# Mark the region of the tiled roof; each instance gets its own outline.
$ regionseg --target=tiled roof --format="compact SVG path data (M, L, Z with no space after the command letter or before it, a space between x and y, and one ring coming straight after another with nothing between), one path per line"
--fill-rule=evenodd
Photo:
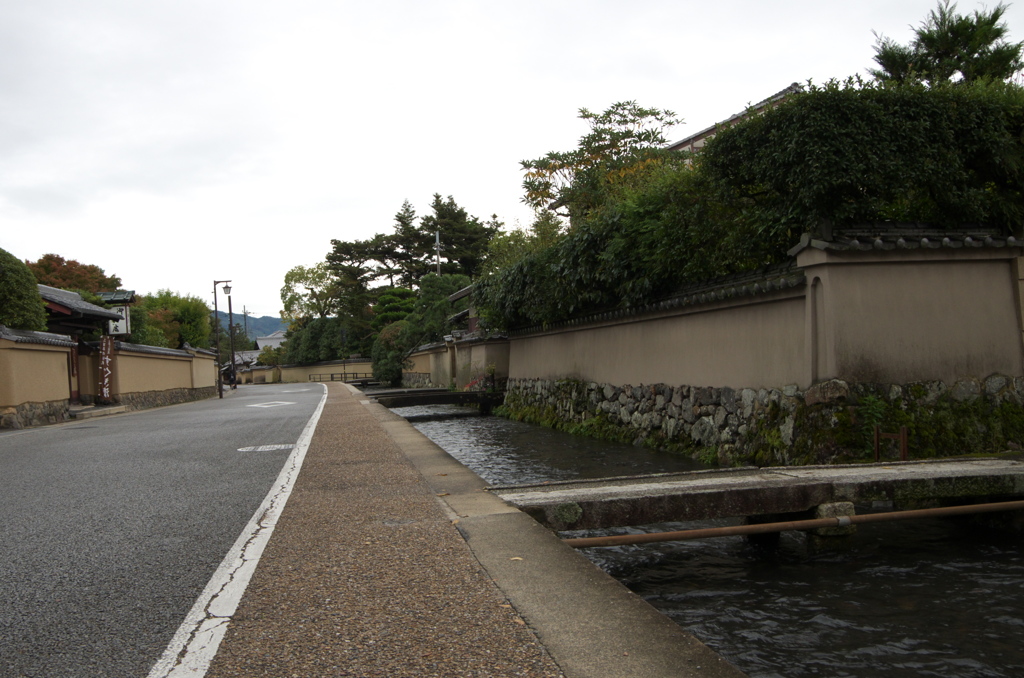
M793 256L808 248L837 251L854 251L908 249L934 249L947 248L951 249L993 247L1024 247L1024 241L1000 233L998 229L977 227L954 230L946 230L923 224L902 224L883 223L862 225L834 230L826 227L816 234L804 233L799 243L788 251L788 255Z
M41 297L46 301L61 305L84 317L117 320L122 319L121 315L115 312L85 301L77 292L68 291L40 284L37 286Z
M17 343L43 344L48 345L72 347L76 345L76 342L72 340L70 336L52 333L26 330L15 330L0 324L0 339L11 341Z
M98 292L97 296L101 297L106 303L133 303L135 300L135 290L117 290L113 292Z
M719 128L747 117L751 111L758 111L793 94L803 93L803 87L795 82L786 88L749 107L743 111L734 115L703 130L671 144L665 148L671 149L686 147L693 141L698 141L715 133Z
M235 351L235 364L246 364L251 363L258 359L258 355L262 352L258 350L249 350L245 351Z
M116 350L159 355L188 357L192 356L190 352L186 350L127 343L128 342L115 341L114 346ZM89 344L99 346L98 342L92 342Z
M255 341L258 348L262 349L267 347L276 348L280 347L285 340L285 331L279 330L265 337L257 337Z
M475 285L470 285L465 287L450 295L449 294L448 301L453 302L470 295Z
M546 325L518 328L509 333L513 336L551 329L565 328L679 308L740 297L752 296L806 285L805 273L791 261L786 263L757 270L718 278L684 288L670 297L644 305L612 309Z

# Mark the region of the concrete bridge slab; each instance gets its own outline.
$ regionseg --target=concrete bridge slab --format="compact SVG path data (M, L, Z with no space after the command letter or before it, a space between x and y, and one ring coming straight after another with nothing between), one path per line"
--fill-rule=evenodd
M973 459L969 460L937 460L854 465L725 469L674 474L490 488L495 494L554 530L585 529L726 517L772 515L805 512L825 503L889 501L894 508L915 508L946 503L961 503L990 498L1018 498L1024 496L1024 462L998 459Z

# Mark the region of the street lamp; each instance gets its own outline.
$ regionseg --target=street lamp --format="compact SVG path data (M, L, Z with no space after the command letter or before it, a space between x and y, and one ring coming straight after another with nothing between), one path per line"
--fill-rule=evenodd
M229 326L228 330L231 359L230 375L231 379L231 390L236 389L236 373L235 354L233 340L233 319L232 302L230 294L231 288L226 284L223 289L228 298L229 304Z
M224 283L224 292L229 296L231 288L228 284L231 280L221 281L214 280L214 287L215 311L215 336L217 352L217 384L219 397L223 399L223 387L222 374L220 362L220 349L219 334L220 330L218 306L217 301L217 285ZM230 296L229 297L229 308L230 306Z

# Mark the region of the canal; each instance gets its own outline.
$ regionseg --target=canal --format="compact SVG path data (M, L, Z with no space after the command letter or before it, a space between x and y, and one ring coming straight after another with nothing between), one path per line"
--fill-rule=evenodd
M968 521L912 521L863 526L842 551L814 551L799 533L785 533L777 550L764 550L749 545L742 537L583 550L587 557L754 678L918 676L1011 677L1024 675L1024 553L1019 536L983 529ZM396 414L409 417L420 431L492 485L512 484L690 470L702 467L690 460L641 448L579 438L548 429L494 417L421 420L465 411L451 406L395 409ZM564 536L590 536L732 524L739 521L707 521L568 533Z

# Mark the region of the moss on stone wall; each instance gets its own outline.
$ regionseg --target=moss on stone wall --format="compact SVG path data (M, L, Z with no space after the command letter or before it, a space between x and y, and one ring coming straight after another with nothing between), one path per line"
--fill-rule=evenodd
M708 464L769 466L843 463L873 460L873 428L877 423L883 432L896 433L902 425L908 428L909 453L912 459L988 454L1021 449L1024 439L1024 379L993 375L984 380L965 379L949 387L938 381L902 385L850 384L837 380L815 385L803 393L794 387L756 390L663 385L620 386L569 380L512 380L500 415L585 436L658 448L685 454ZM898 455L892 440L883 441L882 458L891 459Z

